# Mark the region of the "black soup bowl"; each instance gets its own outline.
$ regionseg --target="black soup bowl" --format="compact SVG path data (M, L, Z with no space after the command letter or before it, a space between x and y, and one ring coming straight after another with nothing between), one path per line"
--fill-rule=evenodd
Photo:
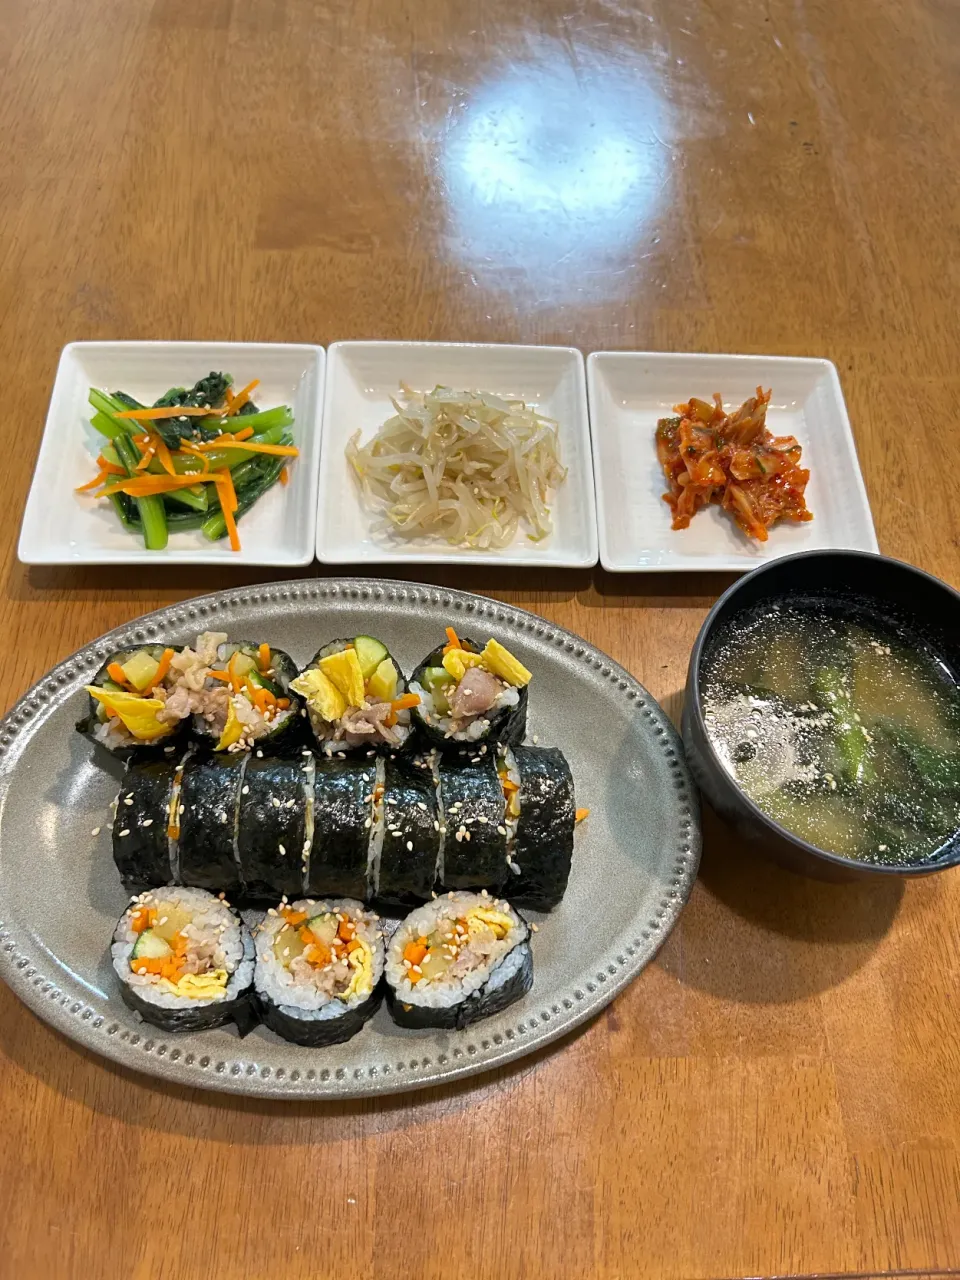
M778 863L798 873L823 880L844 881L881 876L919 876L960 864L960 839L956 835L927 861L893 865L867 862L825 851L792 833L761 810L740 787L718 755L707 732L703 711L701 683L706 662L731 626L745 613L755 611L766 603L784 603L797 596L808 598L820 595L896 625L905 626L922 638L953 671L960 672L960 595L942 581L906 563L875 554L840 550L800 553L769 562L741 578L718 601L704 622L692 651L687 677L682 722L683 739L691 772L711 805L745 840Z

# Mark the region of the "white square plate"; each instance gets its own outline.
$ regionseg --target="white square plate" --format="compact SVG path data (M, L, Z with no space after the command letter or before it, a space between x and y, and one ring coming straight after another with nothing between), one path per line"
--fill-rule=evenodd
M28 564L192 563L196 564L307 565L314 559L324 352L319 346L253 343L151 342L80 342L67 345L62 352L19 541L19 560ZM210 543L199 530L173 533L164 551L146 551L140 538L122 528L109 503L74 491L96 473L95 459L105 440L90 425L89 389L122 390L149 404L173 385L190 385L213 370L231 372L238 388L259 377L254 399L260 408L289 403L296 417L292 430L300 455L289 468L290 484L274 486L239 523L242 551L232 552L226 539Z
M348 341L329 346L320 473L320 505L317 529L317 557L330 564L367 562L497 564L580 567L595 565L598 553L595 499L583 357L577 349L543 346L411 342ZM567 480L552 497L553 534L540 543L530 541L522 530L508 547L490 552L453 547L440 540L401 540L371 532L378 515L364 508L358 486L344 452L350 437L359 427L364 444L395 411L389 399L399 393L401 381L417 390L430 390L437 384L519 398L559 423L562 462L568 469Z
M597 485L601 563L607 570L618 572L708 570L745 571L783 555L815 549L840 548L875 552L879 549L836 368L829 360L786 357L625 352L596 352L588 356L587 372ZM686 530L672 530L670 507L661 499L667 485L655 451L656 420L672 413L673 405L696 397L708 400L719 391L728 410L741 404L759 385L773 390L766 421L776 435L795 435L803 449L802 465L811 471L805 497L815 519L799 524L783 522L774 527L766 544L747 539L728 514L715 505L698 512Z

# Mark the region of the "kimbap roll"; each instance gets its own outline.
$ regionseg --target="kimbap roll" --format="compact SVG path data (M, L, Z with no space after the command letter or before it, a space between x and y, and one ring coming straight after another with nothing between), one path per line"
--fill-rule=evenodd
M168 885L143 893L133 900L117 925L112 946L112 958L124 1002L146 1021L168 1032L214 1028L234 1019L243 1033L253 1025L251 994L254 966L254 942L236 912L224 901L202 890Z
M115 756L124 758L134 751L167 747L184 727L189 711L173 698L179 675L175 662L180 650L159 645L147 645L113 652L86 689L89 699L88 713L75 725L79 731Z
M560 902L566 889L572 863L576 814L573 778L567 761L560 749L541 747L502 748L497 761L504 795L510 874L505 890L513 901L523 908L550 911Z
M184 768L192 751L189 747L186 752L157 758L141 751L129 758L117 798L112 837L114 860L125 888L161 886L180 879L178 853L180 793Z
M487 896L461 892L445 895L415 910L402 921L388 945L385 970L392 1016L401 1026L459 1029L504 1009L529 991L534 977L528 925L507 902Z
M418 700L407 692L407 684L399 666L379 640L368 635L333 641L321 648L304 670L292 683L292 690L304 697L312 731L321 750L327 756L341 753L401 748L411 733L410 710Z
M498 891L510 878L504 796L495 758L485 745L476 753L445 753L440 757L438 769L438 793L442 812L443 842L440 860L440 881L447 889L485 889Z
M413 713L422 734L435 745L446 748L486 742L521 743L525 732L528 691L531 674L503 645L491 637L483 647L468 638L460 639L451 626L447 631L447 643L436 648L417 667L411 679L410 691L420 699Z
M296 666L289 655L264 643L230 643L225 633L205 633L198 638L198 651L184 650L195 659L190 688L196 704L193 708L193 732L215 750L236 753L267 745L275 752L289 747L299 735L299 700L289 689L296 674Z
M380 1003L379 985L384 966L382 923L376 914L365 909L359 901L347 898L326 900L303 899L270 911L256 931L256 996L262 1021L279 1035L298 1044L316 1047L341 1043L356 1034Z

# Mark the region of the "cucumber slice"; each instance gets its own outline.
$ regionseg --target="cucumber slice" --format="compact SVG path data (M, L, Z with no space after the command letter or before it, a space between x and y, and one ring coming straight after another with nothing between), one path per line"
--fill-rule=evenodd
M163 959L172 954L172 949L166 941L153 929L147 929L140 934L134 946L132 953L132 958L155 959Z
M309 919L306 926L319 942L329 947L337 936L339 922L335 914L325 913Z
M383 660L388 657L388 650L381 642L370 636L361 635L356 637L354 641L354 646L360 665L364 681L369 679Z
M447 670L442 667L428 667L423 671L422 681L423 687L431 694L435 709L439 714L444 715L448 713L450 709L448 698L453 689L455 683Z

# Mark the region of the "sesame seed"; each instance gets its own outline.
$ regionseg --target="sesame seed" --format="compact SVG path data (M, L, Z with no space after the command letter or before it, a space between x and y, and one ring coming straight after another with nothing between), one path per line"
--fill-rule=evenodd
M372 826L372 820L369 816L365 821L364 825L367 830Z
M532 740L534 745L537 745L539 741L538 735L534 735Z
M279 799L275 795L272 799L272 803L274 807L279 809L281 807L281 803Z
M92 830L91 834L95 837L99 835L101 831L101 827L98 826Z
M539 932L539 926L535 923L531 922L530 927L533 932Z
M178 812L182 815L185 811L185 805L180 803Z
M439 832L440 830L440 824L438 820L435 820L433 826L434 824L434 829Z
M427 811L427 804L421 801L417 801L417 807L423 811Z
M284 845L282 843L278 844L278 848L280 856L285 856L286 852Z
M119 832L119 836L122 837L128 836L130 833L129 829L124 829Z
M259 758L263 758L263 751L259 748L256 752L256 757Z
M128 806L132 806L133 802L132 798L128 796L124 799L124 804Z
M242 794L245 794L243 795L249 794L249 785L245 784L242 788Z
M152 819L145 819L141 825L146 828L152 825L154 820Z
M408 840L406 846L408 850L412 852L414 847L413 842Z
M481 824L487 824L488 820L486 816L480 815L477 820Z

